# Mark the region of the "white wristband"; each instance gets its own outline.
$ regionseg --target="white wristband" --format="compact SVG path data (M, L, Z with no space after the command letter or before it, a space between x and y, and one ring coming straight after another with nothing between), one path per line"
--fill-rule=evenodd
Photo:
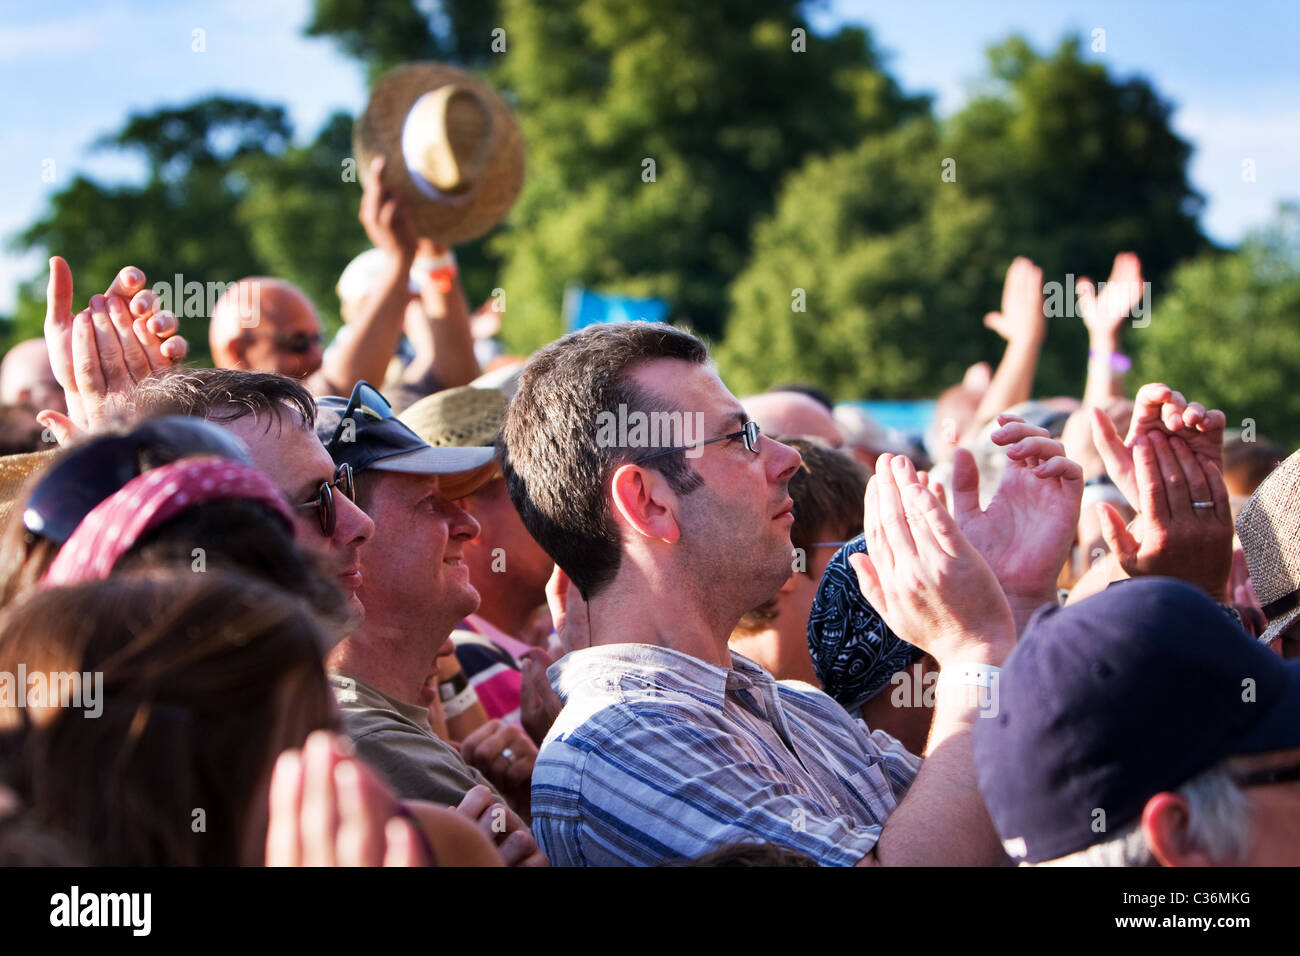
M988 689L997 681L1001 668L996 666L983 664L954 664L941 668L938 679L938 685L951 685L974 686Z
M453 697L442 703L444 718L449 719L454 719L462 714L479 701L473 685L467 687Z

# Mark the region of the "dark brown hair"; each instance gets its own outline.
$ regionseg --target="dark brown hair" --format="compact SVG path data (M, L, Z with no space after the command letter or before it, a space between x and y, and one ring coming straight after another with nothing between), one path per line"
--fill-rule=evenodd
M636 386L628 377L635 366L652 360L675 359L703 365L708 357L704 343L690 334L660 323L633 322L593 326L568 334L537 352L526 365L507 413L499 442L509 494L528 531L588 599L617 574L622 547L610 510L606 484L614 468L646 450L605 445L597 439L602 413L615 414L621 405L631 412L675 411L669 399ZM661 471L674 491L683 495L697 487L702 479L680 453L653 458L646 466Z
M264 813L270 769L282 748L301 745L313 729L337 727L338 719L321 660L323 631L304 603L258 581L230 574L172 572L115 576L103 581L40 592L0 616L0 671L102 673L98 718L74 708L0 709L0 757L14 791L25 802L33 822L66 839L93 865L238 865L255 822Z

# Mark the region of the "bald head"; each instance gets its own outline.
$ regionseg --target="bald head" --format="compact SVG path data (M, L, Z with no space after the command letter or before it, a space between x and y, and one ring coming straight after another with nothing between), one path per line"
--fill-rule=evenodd
M37 410L48 409L67 412L63 390L54 377L44 339L36 338L17 343L8 351L0 365L0 404L11 405L27 405Z
M800 436L812 436L820 438L832 447L840 447L843 443L843 437L832 415L822 404L802 393L777 391L749 397L742 400L742 404L750 417L758 422L763 433L771 435Z
M209 337L214 364L220 368L234 368L282 374L297 379L305 378L320 368L322 355L320 320L310 300L291 283L271 278L255 277L241 280L230 287L217 302L210 318Z

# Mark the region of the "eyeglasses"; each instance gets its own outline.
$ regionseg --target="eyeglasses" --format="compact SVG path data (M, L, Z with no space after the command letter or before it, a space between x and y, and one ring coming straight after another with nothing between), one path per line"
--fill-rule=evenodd
M364 381L360 381L355 385L344 411L338 422L331 438L325 447L333 458L338 443L342 440L348 440L346 423L359 411L379 420L392 419L396 417L390 404L375 387ZM351 429L356 427L354 422Z
M634 460L632 464L640 464L658 457L672 453L686 450L741 437L747 450L754 454L759 454L758 442L760 433L759 424L755 421L751 420L746 422L740 430L690 445L669 448L658 451Z
M28 532L61 544L65 543L90 511L141 474L184 458L199 456L218 456L251 465L252 461L244 445L225 429L197 418L177 416L166 416L144 422L127 433L95 438L71 450L49 470L31 492L23 514L23 523Z
M320 333L297 332L287 336L274 338L274 344L277 349L298 355L306 354L314 348L320 346L322 339Z
M349 464L344 463L338 466L332 481L322 483L315 500L296 505L299 509L317 508L321 531L326 538L332 538L335 532L337 519L333 496L333 488L337 488L348 500L355 501L355 488L353 471Z
M1232 775L1233 781L1240 787L1262 786L1300 781L1300 763L1287 767L1275 768L1237 774Z

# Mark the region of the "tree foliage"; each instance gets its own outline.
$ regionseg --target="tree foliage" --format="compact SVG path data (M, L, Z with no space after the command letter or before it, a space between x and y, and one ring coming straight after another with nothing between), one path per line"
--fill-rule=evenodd
M1154 292L1150 325L1130 333L1137 344L1135 367L1141 381L1163 381L1209 407L1221 407L1227 415L1229 427L1245 428L1253 420L1255 431L1295 449L1300 443L1300 340L1296 322L1300 314L1300 207L1289 205L1281 209L1273 225L1250 236L1237 251L1208 253L1179 265L1166 285Z

